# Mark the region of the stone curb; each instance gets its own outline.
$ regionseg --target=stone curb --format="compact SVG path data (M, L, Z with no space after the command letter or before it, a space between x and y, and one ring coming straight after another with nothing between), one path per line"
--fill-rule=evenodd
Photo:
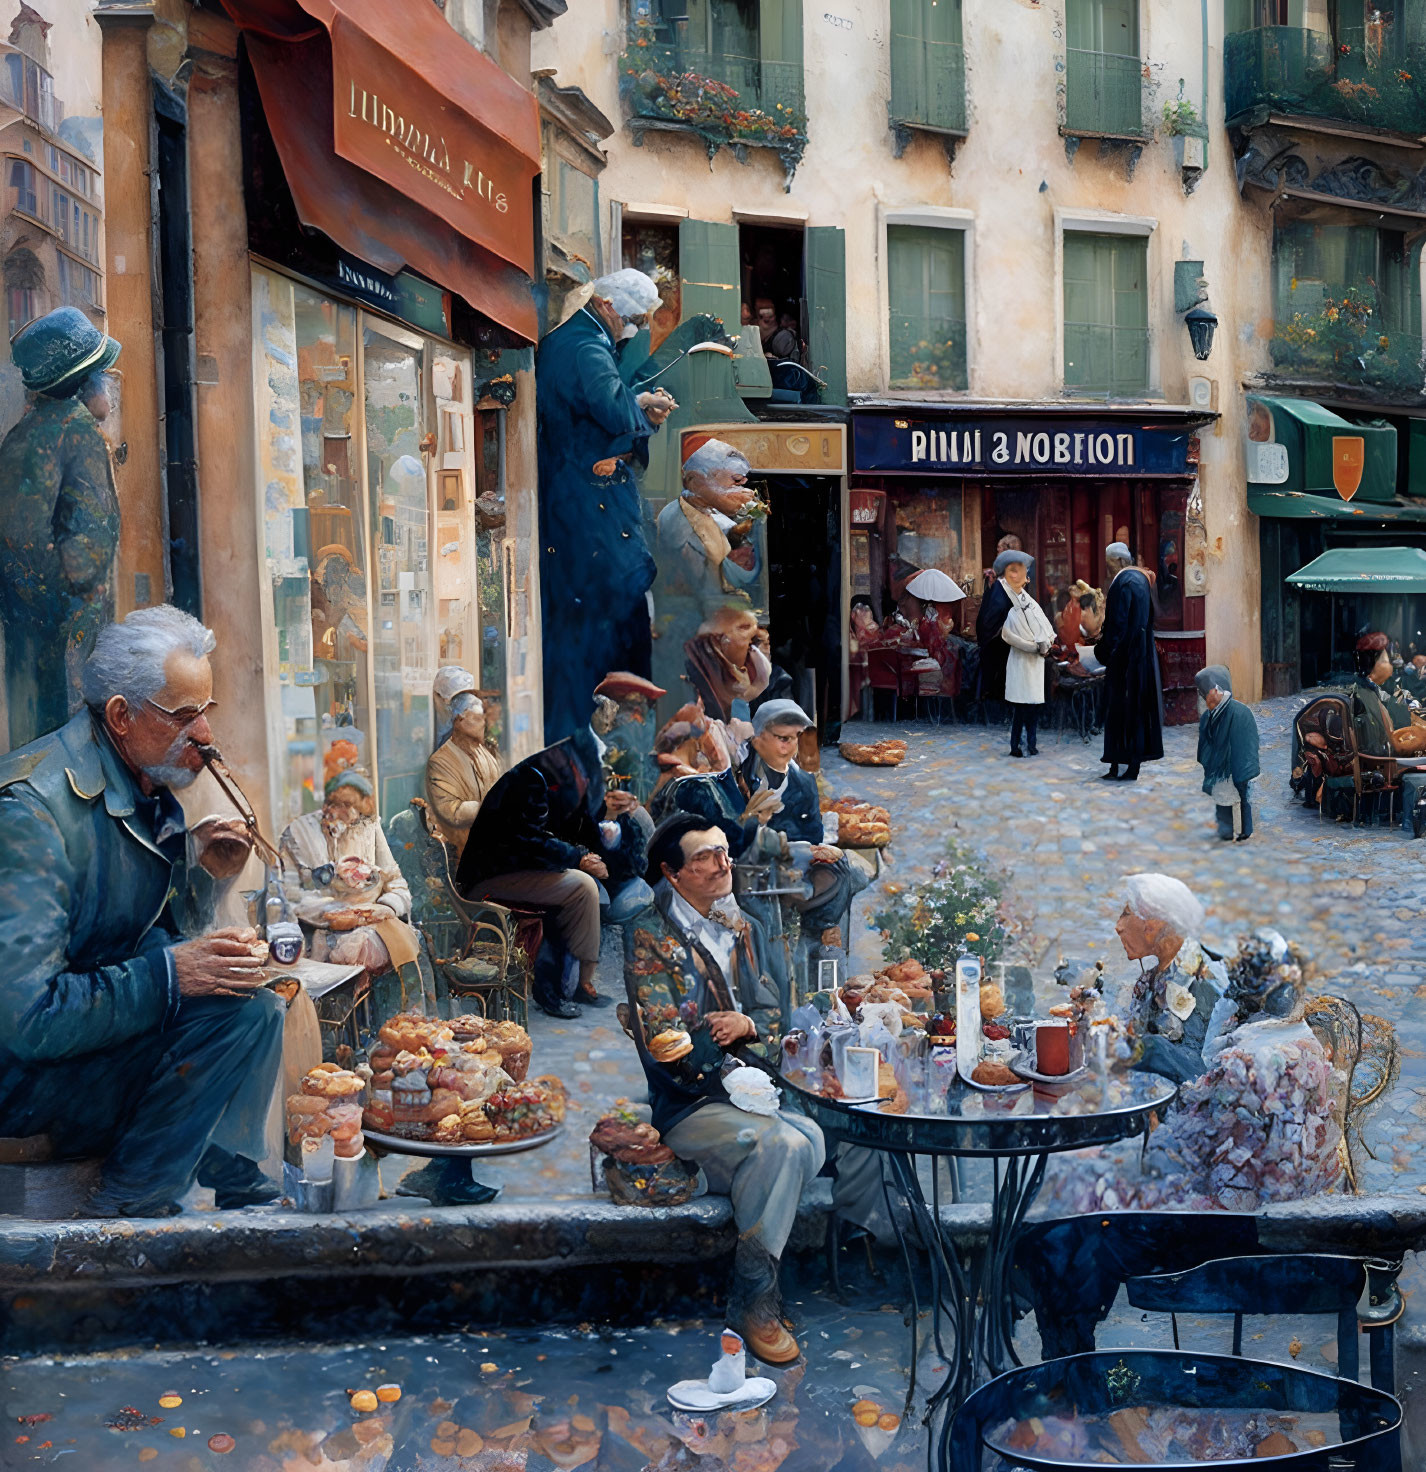
M620 1263L706 1263L732 1250L735 1239L730 1202L724 1197L706 1197L675 1208L633 1209L596 1201L573 1203L500 1202L473 1208L432 1208L324 1217L293 1213L257 1214L215 1213L151 1223L100 1221L41 1223L0 1220L0 1294L133 1287L194 1281L208 1283L330 1276L353 1271L374 1276L517 1267L540 1270ZM1260 1214L1260 1240L1267 1249L1395 1254L1426 1246L1426 1198L1414 1194L1318 1199L1272 1207ZM963 1247L982 1243L989 1227L989 1207L981 1202L942 1207L942 1220ZM791 1251L818 1252L825 1237L828 1202L820 1189L801 1208Z

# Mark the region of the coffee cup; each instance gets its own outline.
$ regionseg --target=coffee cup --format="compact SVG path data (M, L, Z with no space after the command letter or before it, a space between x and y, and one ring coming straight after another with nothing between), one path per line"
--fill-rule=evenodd
M1040 1022L1035 1031L1036 1071L1047 1076L1061 1076L1070 1072L1070 1030L1067 1022L1058 1020Z

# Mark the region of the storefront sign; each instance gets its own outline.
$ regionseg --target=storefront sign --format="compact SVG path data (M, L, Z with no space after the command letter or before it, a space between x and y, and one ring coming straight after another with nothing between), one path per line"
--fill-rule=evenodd
M339 254L336 273L326 279L343 293L427 332L446 337L451 335L446 295L441 289L409 272L387 275L343 252Z
M846 431L843 425L813 423L801 424L731 424L714 423L701 425L685 434L697 434L702 438L715 437L743 453L754 472L841 476L846 473Z
M858 473L961 474L1035 474L1105 476L1181 475L1187 473L1187 444L1192 432L1188 427L1149 427L1123 420L1068 420L1057 416L1038 419L915 418L857 414L853 421L854 468Z
M360 25L338 11L330 24L333 63L335 153L398 189L469 239L528 270L533 258L533 218L530 206L530 181L539 168L537 147L524 150L506 139L520 133L521 112L533 113L533 101L490 60L463 43L434 11L450 54L457 54L464 69L461 93L474 92L476 100L445 92L422 71L422 48L383 43L389 38L368 32L376 16ZM484 117L514 126L493 127Z

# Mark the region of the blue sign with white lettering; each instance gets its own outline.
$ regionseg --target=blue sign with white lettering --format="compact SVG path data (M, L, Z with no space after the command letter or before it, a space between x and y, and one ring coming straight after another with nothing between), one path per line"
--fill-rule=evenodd
M925 475L1021 475L1133 477L1189 474L1186 449L1195 429L1189 426L1144 424L1130 419L1090 420L1049 415L1035 419L969 415L944 416L854 413L852 417L853 472Z

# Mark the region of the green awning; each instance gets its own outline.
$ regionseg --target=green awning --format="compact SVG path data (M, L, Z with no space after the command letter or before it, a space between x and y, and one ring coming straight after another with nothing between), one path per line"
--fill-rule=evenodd
M1359 496L1347 503L1334 493L1331 498L1249 483L1247 498L1248 509L1257 516L1286 519L1322 519L1420 523L1426 522L1426 502L1415 504L1401 500L1388 504L1373 501L1362 503Z
M1318 592L1385 594L1426 593L1426 550L1415 547L1372 547L1368 548L1334 548L1325 552L1304 567L1289 575L1286 581L1299 588Z
M1342 501L1333 479L1333 440L1342 436L1363 438L1365 455L1361 481L1351 501L1394 503L1397 487L1397 433L1395 427L1379 421L1363 422L1349 420L1312 400L1250 394L1249 403L1259 402L1273 414L1273 438L1287 448L1288 476L1281 489ZM1251 486L1250 496L1263 487Z

